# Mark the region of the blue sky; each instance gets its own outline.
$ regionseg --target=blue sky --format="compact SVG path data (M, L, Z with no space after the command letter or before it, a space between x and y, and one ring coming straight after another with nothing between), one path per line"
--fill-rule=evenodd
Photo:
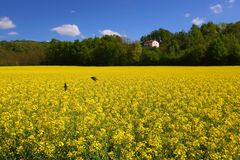
M164 28L174 32L183 30L188 31L193 23L199 25L205 22L212 21L215 23L226 22L233 22L240 21L240 0L100 0L17 0L0 0L1 9L0 10L0 40L13 40L20 39L42 41L47 41L56 38L62 40L71 40L80 39L108 34L115 34L128 37L131 40L137 40L143 35L148 34L155 29Z

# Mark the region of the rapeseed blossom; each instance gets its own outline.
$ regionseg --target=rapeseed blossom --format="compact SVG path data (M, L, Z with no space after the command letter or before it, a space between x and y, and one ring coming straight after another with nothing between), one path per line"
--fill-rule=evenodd
M0 72L0 159L240 159L240 67L107 67L1 67ZM95 82L89 78L94 74L99 80ZM65 91L63 86L65 82L69 88Z

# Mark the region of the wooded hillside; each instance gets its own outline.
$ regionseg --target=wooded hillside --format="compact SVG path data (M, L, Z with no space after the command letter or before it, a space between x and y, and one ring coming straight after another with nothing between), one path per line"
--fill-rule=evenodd
M227 23L216 24L209 22L199 27L194 24L188 32L182 31L174 33L162 28L151 32L149 35L144 36L143 35L139 41L132 42L117 36L105 36L85 39L81 41L77 40L73 42L53 39L49 42L21 41L0 41L0 65L89 65L97 66L146 65L240 65L240 22L225 24ZM148 40L157 40L160 44L159 48L146 47L141 44Z

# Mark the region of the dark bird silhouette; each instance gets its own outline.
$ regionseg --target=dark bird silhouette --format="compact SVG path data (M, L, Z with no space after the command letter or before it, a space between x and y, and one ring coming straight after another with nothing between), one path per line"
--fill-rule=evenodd
M65 92L67 89L67 85L68 84L64 83L64 88Z
M94 76L93 77L89 77L94 81L97 81L98 79Z

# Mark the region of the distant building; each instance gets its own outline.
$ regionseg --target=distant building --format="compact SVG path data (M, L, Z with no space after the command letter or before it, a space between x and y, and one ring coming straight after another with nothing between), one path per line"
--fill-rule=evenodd
M143 44L144 46L153 47L159 48L159 42L155 40L147 40L149 41L145 41Z

